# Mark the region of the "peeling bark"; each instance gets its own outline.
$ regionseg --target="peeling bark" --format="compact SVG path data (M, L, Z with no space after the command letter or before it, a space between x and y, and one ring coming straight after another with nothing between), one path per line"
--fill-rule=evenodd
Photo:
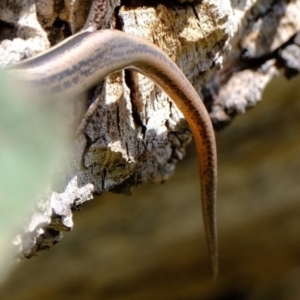
M177 63L198 92L203 94L204 100L216 129L222 128L231 122L233 117L256 105L265 87L281 67L292 71L293 75L298 73L297 57L299 50L296 35L300 28L300 1L261 1L257 0L231 1L206 0L202 1L179 1L174 4L170 1L125 1L109 0L104 17L97 21L98 27L105 28L109 26L147 39L156 44ZM36 211L15 240L19 257L30 257L58 242L62 236L61 232L72 230L72 210L77 209L96 194L106 191L129 193L133 187L147 181L165 181L174 171L176 162L184 157L186 145L191 141L191 135L183 116L170 99L146 77L131 71L124 71L108 76L90 96L99 105L84 133L76 140L68 164L63 171L58 172L56 183L52 185L51 192L38 203ZM99 15L90 10L91 5L95 10L101 1L24 0L12 1L7 0L0 3L0 39L0 64L5 65L34 55L43 51L89 24L86 20L96 20ZM138 106L136 99L142 99L143 107Z

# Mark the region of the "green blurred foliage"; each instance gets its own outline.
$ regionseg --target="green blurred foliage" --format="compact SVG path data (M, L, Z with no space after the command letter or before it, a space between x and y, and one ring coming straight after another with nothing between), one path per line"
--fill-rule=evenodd
M62 122L62 102L57 99L46 98L38 95L34 92L30 91L14 78L10 78L3 70L0 74L0 107L0 283L12 265L13 250L12 252L12 240L32 208L34 203L50 184L52 175L60 159L66 148L67 133Z

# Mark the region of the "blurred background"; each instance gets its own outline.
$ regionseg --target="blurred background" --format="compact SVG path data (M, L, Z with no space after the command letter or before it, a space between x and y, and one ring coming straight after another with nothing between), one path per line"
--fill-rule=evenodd
M220 256L220 274L217 282L213 284L210 263L203 227L196 154L194 145L189 146L185 159L178 164L174 176L163 184L148 184L134 190L133 196L104 194L85 204L80 212L74 212L75 229L71 232L64 234L64 238L57 246L35 258L20 262L0 289L1 300L64 299L138 300L159 299L217 299L251 299L293 300L300 299L300 102L300 77L290 81L280 77L275 79L269 86L260 104L244 115L238 116L228 128L217 134L219 167L218 176L218 221Z

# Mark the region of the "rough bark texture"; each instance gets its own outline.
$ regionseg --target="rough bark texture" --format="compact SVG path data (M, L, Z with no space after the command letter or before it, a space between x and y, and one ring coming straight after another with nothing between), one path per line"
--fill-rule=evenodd
M178 64L198 92L202 93L216 129L221 128L228 124L236 114L243 113L259 101L265 86L281 67L286 68L286 72L289 76L298 72L297 55L299 51L296 34L300 27L300 1L261 1L257 0L233 1L206 0L201 2L187 1L152 3L152 1L128 1L120 2L112 0L108 2L105 18L100 27L110 26L145 38L155 43ZM20 257L32 257L42 250L49 248L60 240L62 231L69 231L73 228L72 211L97 194L107 191L130 193L132 187L144 182L165 181L174 171L176 162L184 156L186 144L192 139L187 126L181 114L167 96L148 79L133 72L126 71L110 75L94 93L92 97L100 97L99 106L85 133L76 140L68 164L53 185L51 195L37 205L37 210L15 240ZM84 26L92 1L61 1L37 0L7 1L0 2L1 37L0 56L2 66L46 50L49 46L78 31ZM143 101L143 107L137 106L137 97Z
M133 300L183 300L190 299L213 300L261 300L269 299L284 300L299 300L300 252L299 234L300 220L299 184L300 172L300 104L299 77L290 81L278 77L267 89L261 103L246 114L237 118L227 129L217 134L219 159L218 210L218 223L220 243L220 272L217 282L213 285L201 216L201 204L199 200L199 183L195 147L189 147L185 159L177 165L175 175L164 184L145 184L135 190L132 196L105 193L84 205L82 211L74 213L75 230L67 234L59 245L33 259L21 261L0 289L1 300L63 300L70 299Z

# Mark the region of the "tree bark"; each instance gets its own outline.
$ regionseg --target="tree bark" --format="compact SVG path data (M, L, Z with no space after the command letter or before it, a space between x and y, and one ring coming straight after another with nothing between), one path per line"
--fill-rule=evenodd
M150 1L125 1L121 3L115 0L109 0L107 4L105 17L100 24L101 28L111 27L146 38L157 45L176 62L198 92L202 95L216 129L222 128L230 123L235 116L256 105L270 79L283 67L288 77L298 73L298 59L299 46L297 33L300 28L300 1L261 1L257 0L231 1L206 0L202 1L162 1L154 4ZM123 71L108 76L90 96L99 103L95 113L84 133L75 141L66 166L57 173L57 180L52 184L51 193L43 198L22 232L15 239L19 257L32 257L42 250L49 248L61 239L63 231L69 231L73 228L72 211L97 194L107 191L130 193L133 187L144 182L163 182L174 172L176 162L184 157L186 145L191 141L191 134L181 113L167 96L146 77L131 71ZM47 50L50 46L77 32L84 26L90 10L100 1L73 1L25 0L11 1L7 0L0 3L1 37L0 53L1 65L14 62Z

